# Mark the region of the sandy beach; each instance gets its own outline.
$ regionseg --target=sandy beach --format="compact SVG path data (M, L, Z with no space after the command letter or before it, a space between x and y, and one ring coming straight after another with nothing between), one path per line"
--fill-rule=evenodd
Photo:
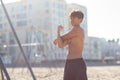
M88 80L120 80L120 66L88 66L87 68ZM60 68L56 67L51 67L47 68L43 67L44 68L40 67L42 68L37 67L39 68L32 68L37 79L38 80L63 80L63 70L64 72L63 68L64 69L63 67L58 67ZM28 70L29 69L23 68L9 68L7 69L10 75L11 80L33 80L31 77L31 75Z

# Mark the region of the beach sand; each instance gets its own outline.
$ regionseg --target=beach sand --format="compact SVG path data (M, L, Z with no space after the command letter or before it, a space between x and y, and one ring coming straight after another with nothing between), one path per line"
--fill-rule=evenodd
M120 80L120 66L88 66L87 69L88 80ZM59 67L52 67L44 68L46 67L41 68L37 67L39 68L32 68L35 75L37 79L38 80L63 80L63 73L64 69L63 67L57 68ZM11 80L33 80L30 73L28 69L24 68L9 68L6 70L8 70Z

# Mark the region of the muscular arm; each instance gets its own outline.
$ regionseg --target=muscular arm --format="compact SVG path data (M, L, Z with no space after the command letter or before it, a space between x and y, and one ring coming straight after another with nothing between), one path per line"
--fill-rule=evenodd
M61 48L65 47L68 43L68 40L65 40L63 41L60 35L60 33L58 33L57 39L58 47Z
M72 30L68 33L62 36L61 37L59 32L58 34L58 38L57 36L58 43L58 47L62 48L67 45L68 45L70 39L71 39L79 35L79 31L74 29Z
M57 34L57 38L58 39L54 40L54 44L57 45L58 43L58 47L61 48L62 48L68 44L70 39L71 39L79 35L79 30L75 29L73 29L68 33L62 36L60 34L61 29L60 31L61 27L60 25L58 28Z
M62 36L61 37L62 40L64 41L68 40L77 36L79 32L76 30L71 30L70 32Z

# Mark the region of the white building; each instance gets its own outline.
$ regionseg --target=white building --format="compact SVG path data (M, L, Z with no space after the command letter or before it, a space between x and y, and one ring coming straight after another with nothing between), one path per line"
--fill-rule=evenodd
M113 47L108 46L108 44L104 39L93 37L88 37L87 24L87 8L83 6L76 4L68 4L68 6L64 0L21 0L20 2L10 3L9 3L5 5L6 7L12 22L15 29L26 54L28 58L32 61L38 61L38 62L45 59L55 60L56 59L66 59L67 51L66 49L62 49L62 50L54 46L53 45L53 40L57 37L56 33L57 27L58 25L62 25L65 27L63 33L67 31L70 27L69 18L68 14L75 10L79 10L83 12L84 14L84 18L82 23L80 26L84 29L85 35L85 43L83 53L83 57L86 59L99 60L108 55L107 52L108 51L113 48L117 49L120 47L115 48L114 46L118 45L116 44L109 44ZM14 59L11 61L17 60L19 55L19 57L22 61L22 55L18 53L21 53L17 44L6 17L1 5L0 6L0 49L1 53L9 53L9 55L5 56L5 59L9 59L5 61L9 63L11 62L10 59ZM119 52L118 50L117 55Z
M48 52L49 56L53 55L51 51L55 51L56 49L54 46L52 49L52 42L56 37L57 27L58 25L62 25L65 26L65 30L63 32L67 29L68 25L68 21L67 14L66 9L67 11L67 5L65 1L63 0L26 0L21 0L20 2L10 3L9 3L5 5L7 9L9 15L13 25L16 31L21 43L23 44L25 53L28 53L30 60L34 60L36 57L34 56L43 56L40 54L42 54L46 55ZM8 53L13 54L11 55L15 57L19 55L16 53L21 53L18 47L15 39L13 35L6 17L1 5L0 6L0 30L1 46L6 45L7 45L7 49Z
M82 55L86 58L84 59L93 60L102 60L103 56L103 49L105 45L104 43L106 43L105 39L101 38L93 37L88 37L88 39L87 43L88 41L87 46L89 48L86 48L84 54Z
M115 59L113 60L117 59L115 60L120 60L120 46L118 42L113 40L108 40L110 41L106 42L106 48L105 49L106 53L104 55L104 59L108 58L111 59Z

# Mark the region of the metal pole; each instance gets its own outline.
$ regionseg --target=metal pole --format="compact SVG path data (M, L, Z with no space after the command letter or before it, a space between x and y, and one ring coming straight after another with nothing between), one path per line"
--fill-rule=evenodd
M4 78L2 70L3 70L7 79L8 80L10 80L9 74L8 74L5 66L2 60L1 55L0 57L0 64L1 72L2 80L4 80Z
M28 68L32 76L33 80L36 80L36 78L31 68L31 66L27 59L27 58L22 47L17 35L14 28L10 19L7 11L2 0L1 1L2 6L7 18L13 33L19 46L19 47L24 58Z

